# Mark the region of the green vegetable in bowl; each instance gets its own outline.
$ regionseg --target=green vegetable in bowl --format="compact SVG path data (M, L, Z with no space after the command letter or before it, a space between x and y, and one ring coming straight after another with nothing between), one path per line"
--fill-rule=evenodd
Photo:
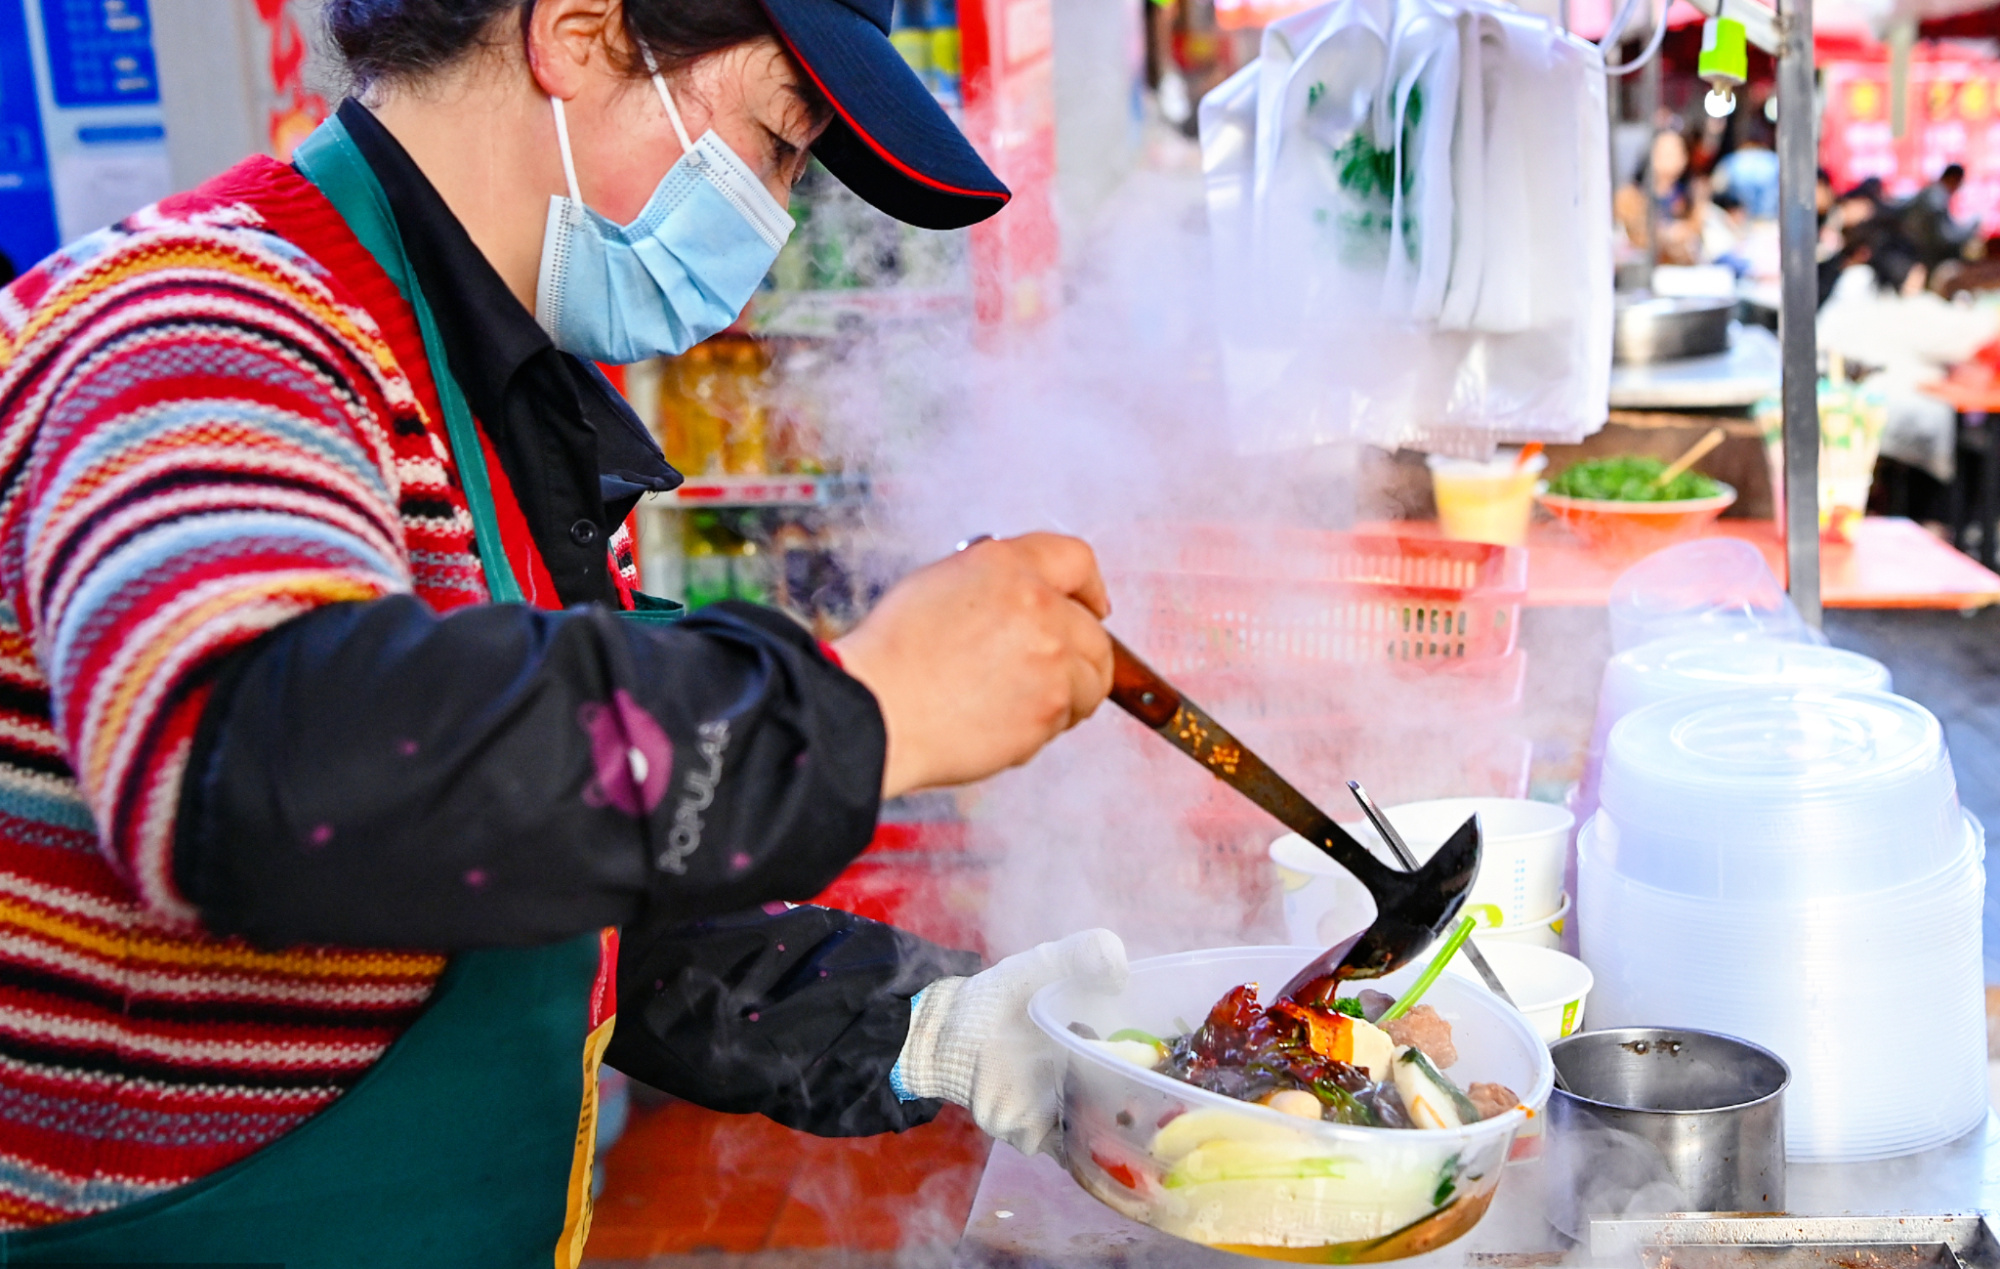
M1694 471L1684 472L1663 486L1655 483L1668 466L1662 460L1650 457L1625 456L1583 461L1569 466L1548 484L1548 492L1565 497L1589 500L1649 502L1683 501L1710 498L1720 495L1723 487L1714 479Z

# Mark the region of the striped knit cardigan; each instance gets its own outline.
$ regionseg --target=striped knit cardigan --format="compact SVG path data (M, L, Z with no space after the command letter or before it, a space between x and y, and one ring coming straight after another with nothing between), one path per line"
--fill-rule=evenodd
M412 311L321 195L289 167L254 158L196 191L174 197L62 251L0 292L0 1228L27 1227L105 1211L218 1170L291 1130L354 1084L420 1012L444 963L434 955L318 947L266 951L205 934L173 884L171 853L181 775L219 657L314 606L412 592L441 612L487 595ZM496 463L491 463L511 557L525 586L545 577ZM629 581L629 541L621 530L613 545Z

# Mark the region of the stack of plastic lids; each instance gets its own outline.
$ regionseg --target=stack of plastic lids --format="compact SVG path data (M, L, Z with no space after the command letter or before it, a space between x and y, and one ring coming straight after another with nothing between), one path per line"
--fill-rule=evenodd
M1885 692L1892 688L1891 674L1883 664L1861 654L1827 646L1759 636L1719 638L1709 634L1688 634L1652 641L1610 658L1603 676L1586 784L1595 785L1610 728L1638 707L1674 698L1724 690L1751 689L1814 689Z
M1614 654L1606 666L1594 729L1583 772L1570 805L1580 827L1595 813L1604 747L1611 726L1636 706L1675 696L1735 688L1819 687L1840 690L1891 690L1889 671L1873 659L1827 647L1823 635L1805 624L1756 546L1737 539L1709 538L1664 549L1634 564L1616 580L1607 606Z
M1717 536L1656 551L1629 568L1615 581L1607 605L1614 653L1622 653L1661 638L1692 636L1723 638L1751 636L1824 644L1824 637L1803 620L1758 548L1745 541Z
M1598 713L1605 728L1641 706L1683 696L1747 688L1885 692L1891 689L1891 675L1883 664L1862 654L1831 647L1764 637L1718 639L1697 634L1655 640L1613 657L1606 665Z
M1961 811L1940 725L1922 706L1885 693L1806 690L1741 690L1675 698L1637 708L1612 728L1605 751L1600 810L1580 836L1578 905L1582 954L1597 978L1591 1001L1592 1026L1656 1025L1698 1027L1742 1036L1777 1051L1793 1068L1786 1106L1788 1154L1801 1161L1860 1161L1916 1152L1949 1142L1984 1122L1987 1101L1981 922L1984 837Z

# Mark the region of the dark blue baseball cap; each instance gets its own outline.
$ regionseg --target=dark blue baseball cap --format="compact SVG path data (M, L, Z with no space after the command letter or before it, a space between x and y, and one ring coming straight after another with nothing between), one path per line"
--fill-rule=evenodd
M1012 197L889 40L894 0L760 0L790 51L832 106L834 117L812 151L827 169L862 199L901 221L928 229L956 229L982 221L999 211Z

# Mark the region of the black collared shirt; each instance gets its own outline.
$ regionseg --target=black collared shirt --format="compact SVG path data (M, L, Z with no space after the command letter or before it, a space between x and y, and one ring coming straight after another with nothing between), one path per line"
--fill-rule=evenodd
M616 602L605 553L609 537L645 492L672 490L682 482L639 419L596 368L559 350L506 285L402 146L365 107L349 99L337 113L385 192L415 273L439 326L451 370L495 451L563 603Z

